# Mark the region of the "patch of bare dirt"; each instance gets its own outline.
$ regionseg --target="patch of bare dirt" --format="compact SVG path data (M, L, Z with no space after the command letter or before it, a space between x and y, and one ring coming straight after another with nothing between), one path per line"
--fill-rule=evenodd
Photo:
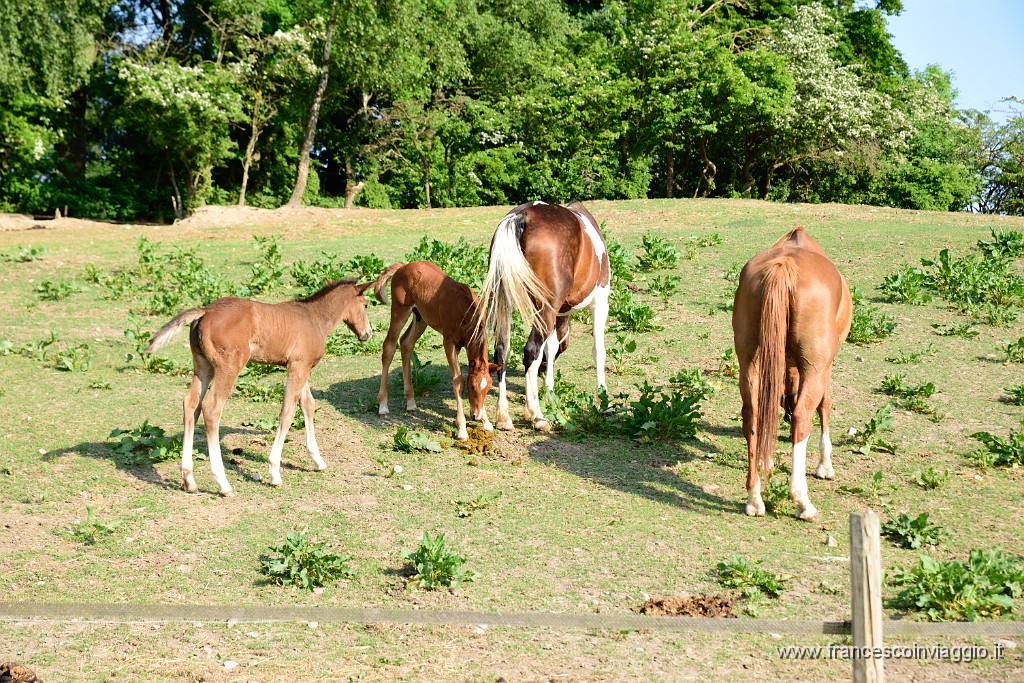
M0 663L0 683L42 683L42 679L37 676L31 669L20 665L14 662L7 662L5 663Z
M713 594L702 594L687 596L676 596L661 598L651 598L636 610L648 616L679 616L713 618L738 618L732 609L737 597L717 593Z

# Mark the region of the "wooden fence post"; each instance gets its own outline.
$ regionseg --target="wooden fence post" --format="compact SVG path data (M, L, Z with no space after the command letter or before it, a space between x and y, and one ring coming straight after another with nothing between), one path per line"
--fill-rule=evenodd
M850 514L850 558L852 617L851 629L853 652L853 683L884 683L883 659L879 656L870 656L869 651L883 647L881 589L880 533L880 523L877 514L870 510Z

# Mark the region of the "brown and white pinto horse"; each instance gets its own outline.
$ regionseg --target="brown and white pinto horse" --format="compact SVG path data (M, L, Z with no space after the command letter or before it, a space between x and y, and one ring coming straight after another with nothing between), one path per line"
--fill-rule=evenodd
M404 391L408 411L416 410L416 406L411 375L411 358L415 343L429 326L442 333L444 351L450 367L456 403L457 440L467 440L468 436L462 402L463 377L458 356L462 348L466 348L468 364L468 394L472 416L488 431L494 430L485 411L484 401L492 383L490 373L498 370L497 366L489 363L486 334L476 335L480 316L477 297L467 286L449 277L432 262L414 262L407 264L393 264L377 278L374 289L377 300L389 304L386 288L391 281L391 322L383 347L381 382L378 398L380 416L388 414L388 374L402 328L411 315L416 317L401 337L401 345Z
M733 325L740 376L743 432L748 444L747 515L762 516L766 513L760 490L771 474L778 429L780 403L785 403L787 415L791 415L791 432L793 455L790 495L797 507L797 518L811 521L818 513L809 499L806 478L806 451L815 409L821 422L820 461L814 474L819 478L834 479L829 432L831 401L829 387L834 357L850 330L853 303L846 281L815 241L800 226L777 241L771 248L756 255L742 269L734 302Z
M491 244L488 272L480 299L486 312L486 328L495 332L495 361L500 365L498 410L496 424L499 429L511 429L505 381L513 310L518 310L524 321L533 325L524 353L526 376L526 416L537 429L548 430L552 427L541 411L539 397L539 367L546 360L545 384L550 390L554 385L553 361L564 347L572 312L586 308L593 314L594 356L598 389L605 387L605 358L604 333L607 320L610 285L609 257L596 220L582 204L574 201L565 207L538 202L522 204L509 212L498 225Z
M356 285L350 280L342 280L328 285L307 298L270 304L232 297L221 298L203 307L190 309L179 314L153 335L144 352L152 353L165 345L185 324L191 324L190 343L194 365L194 377L184 400L184 429L181 470L186 490L192 494L198 490L193 474L193 441L196 422L201 410L204 418L211 469L223 497L233 495L225 474L219 439L219 424L224 405L240 372L250 360L257 363L287 366L287 376L276 436L269 454L270 485L281 486L280 468L283 444L292 423L297 401L304 416L307 449L318 471L327 468L315 438L313 419L315 404L308 382L310 372L324 355L326 336L343 321L362 342L368 340L372 332L366 311L368 302L363 292L373 284ZM211 395L203 400L213 382Z

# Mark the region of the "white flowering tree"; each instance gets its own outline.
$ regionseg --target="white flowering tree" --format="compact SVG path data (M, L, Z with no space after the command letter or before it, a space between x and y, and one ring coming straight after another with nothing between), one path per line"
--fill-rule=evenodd
M172 200L176 217L180 218L196 207L205 204L212 187L212 170L233 158L235 145L230 136L232 124L245 119L235 72L208 62L190 67L169 59L147 62L128 59L119 64L118 74L123 84L125 103L136 126L150 145L161 152L173 190Z

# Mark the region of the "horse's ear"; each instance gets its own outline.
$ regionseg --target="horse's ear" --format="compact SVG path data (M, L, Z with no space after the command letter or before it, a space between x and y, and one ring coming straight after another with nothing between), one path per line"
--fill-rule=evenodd
M488 368L489 373L493 374L498 373L502 370L503 364L489 363Z
M371 281L360 285L355 285L355 290L358 295L363 295L367 289L373 286L375 282Z

